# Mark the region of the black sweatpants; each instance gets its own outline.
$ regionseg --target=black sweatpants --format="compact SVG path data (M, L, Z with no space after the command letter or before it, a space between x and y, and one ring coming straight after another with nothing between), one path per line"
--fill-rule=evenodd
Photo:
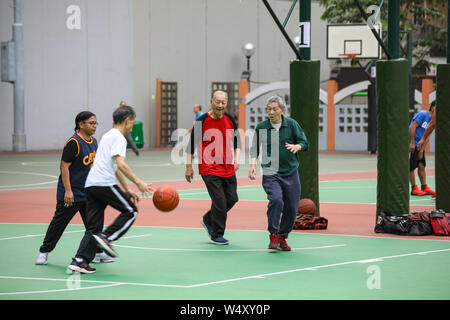
M117 240L125 234L131 226L135 220L138 212L136 207L128 196L122 191L118 185L102 187L95 186L86 188L87 201L86 228L85 234L80 244L76 257L82 258L89 264L95 256L97 244L92 235L102 232L104 224L104 212L108 204L112 207L121 212L110 226L109 225L103 233L109 241L113 241Z
M47 253L53 251L54 248L64 232L65 229L76 213L80 212L81 217L85 226L86 226L86 202L74 202L72 206L68 207L64 207L64 201L57 201L55 213L48 227L43 243L40 248L39 251L43 253Z
M234 175L230 177L222 177L211 175L203 175L202 178L204 181L212 201L211 209L203 216L204 221L212 227L213 231L212 238L221 237L223 236L226 228L227 213L234 205L238 201L236 176Z

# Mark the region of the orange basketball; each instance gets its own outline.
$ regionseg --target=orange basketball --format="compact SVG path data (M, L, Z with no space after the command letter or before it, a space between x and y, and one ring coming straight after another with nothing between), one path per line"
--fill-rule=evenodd
M153 196L153 202L156 208L160 210L160 211L167 212L171 211L176 208L179 202L179 197L178 192L172 187L167 185L159 187L154 193Z
M307 198L303 198L305 199L301 199L299 203L298 212L299 214L310 215L314 215L316 211L316 207L314 202L311 199Z

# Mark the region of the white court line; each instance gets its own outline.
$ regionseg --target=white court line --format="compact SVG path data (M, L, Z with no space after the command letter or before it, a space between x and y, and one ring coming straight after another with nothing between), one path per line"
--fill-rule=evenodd
M0 292L0 296L14 295L27 294L34 294L51 293L58 292L71 291L75 291L91 289L95 289L109 287L123 285L120 283L114 283L110 284L105 285L80 288L72 288L60 289L46 290L34 291L14 292L4 293Z
M225 283L233 282L251 279L263 279L266 277L304 271L313 271L321 269L336 267L345 265L367 263L378 262L382 262L383 260L419 255L421 256L433 253L445 252L450 251L450 247L446 249L443 249L426 251L411 253L388 256L357 260L350 261L332 264L313 266L276 272L252 275L250 276L235 278L189 285L180 285L158 284L145 283L125 282L102 281L84 280L79 279L80 282L102 283L114 285L128 285L143 286L160 287L183 288L194 288ZM0 276L0 279L38 280L51 281L67 281L67 279L38 278L26 277Z
M152 234L144 234L142 235L137 235L131 236L121 237L120 240L123 239L127 239L136 238L143 237L152 236Z
M28 161L26 162L21 162L20 164L23 166L50 166L52 167L57 166L61 163L60 162L54 161L53 162L47 161L41 161L43 162L37 161Z
M45 234L36 234L32 235L27 235L19 236L4 238L0 238L0 241L5 240L21 239L25 238L29 238L45 236ZM72 233L85 232L85 230L78 230L74 231L66 231L63 233Z
M131 282L104 281L88 280L83 280L81 279L76 282L83 283L100 283L114 285L134 285L139 286L162 287L167 287L184 288L188 286L183 285L158 284L147 283ZM0 274L0 279L18 280L47 281L58 281L67 282L69 278L39 278L29 277L7 276L1 276ZM101 286L97 286L98 289ZM88 288L93 288L92 286ZM3 293L6 294L8 293Z
M167 167L172 165L173 164L169 162L167 163L162 163L158 164L150 163L146 163L130 162L129 165L133 167L140 167L138 168L147 167Z
M391 239L405 241L423 241L442 242L446 242L450 241L445 238L447 237L441 237L444 239L432 239L414 238L399 236L390 236L387 234L359 235L355 234L348 234L326 233L317 233L313 231L305 230L299 230L302 232L293 232L292 235L310 235L322 237L330 236L347 237L367 238L372 239ZM136 225L132 227L135 229L140 228L151 228L174 229L197 230L204 230L204 227L190 227L168 226L142 226ZM49 225L46 223L8 223L0 223L0 227L2 225ZM267 230L239 229L230 229L230 231L247 232L252 232L267 233ZM78 231L67 231L70 232L83 232L84 230ZM25 238L31 236L20 236L19 238ZM330 203L326 202L328 204L336 204L331 202ZM75 224L82 227L82 224ZM128 237L124 237L120 239L124 239ZM40 235L35 236L41 236L45 234Z
M188 286L186 287L193 288L205 286L226 283L257 278L258 279L264 278L270 276L278 275L297 272L306 271L314 271L318 269L322 269L327 268L352 264L359 263L370 263L375 261L380 262L383 260L409 256L420 255L425 255L431 253L450 251L450 248L446 249L428 251L412 253L381 257L373 258L369 259L357 260L339 263L309 267L302 268L270 273L256 275L250 276L231 279L210 282Z
M8 171L0 171L0 173L7 174L18 174L29 175L38 176L49 177L58 179L58 176L46 174L30 172L26 172ZM59 180L51 180L53 181L46 182L34 183L30 184L14 185L0 186L0 188L10 188L25 187L36 186L46 184L54 183L58 181Z
M205 249L183 248L161 248L139 247L135 246L119 245L115 244L114 247L119 247L133 249L149 250L162 251L183 251L206 252L272 252L273 250L266 249L262 248L250 249L222 249L224 250L216 249ZM321 246L317 247L297 248L293 248L290 250L309 250L320 249L340 247L347 246L344 244L339 244L337 245Z
M204 194L208 194L207 190L204 188L198 188L196 189L186 189L178 190L178 191L181 195L182 196L189 195ZM260 189L263 190L261 185L251 185L247 186L241 186L237 187L238 191L242 189L252 188L256 189ZM258 201L260 200L256 200L254 201ZM186 193L184 192L187 191Z
M376 186L345 186L327 187L320 187L319 185L319 190L330 190L347 189L376 189Z
M0 238L0 241L5 240L21 239L28 238L38 237L45 236L45 234L37 234L33 235L27 235L19 236L4 238ZM137 238L140 237L153 236L150 234L145 234L141 235L138 235L122 237L121 239ZM64 234L71 233L76 233L85 232L85 230L76 230L74 231L65 231Z

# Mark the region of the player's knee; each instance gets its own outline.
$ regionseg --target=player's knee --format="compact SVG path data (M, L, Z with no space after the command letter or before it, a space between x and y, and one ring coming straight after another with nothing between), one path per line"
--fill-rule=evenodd
M270 201L270 205L280 208L283 208L284 206L284 202L282 198L280 197L274 197L276 198L271 198Z

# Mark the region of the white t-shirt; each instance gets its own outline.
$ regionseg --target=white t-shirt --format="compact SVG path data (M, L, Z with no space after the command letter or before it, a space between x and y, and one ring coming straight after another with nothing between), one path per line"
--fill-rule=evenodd
M119 156L126 157L126 150L127 142L123 134L117 129L113 128L103 135L99 144L95 157L93 165L86 180L85 187L96 186L111 186L117 184L115 174L117 167L114 156Z
M281 122L276 124L275 124L271 122L272 127L276 129L276 131L280 131L279 130L282 124Z

